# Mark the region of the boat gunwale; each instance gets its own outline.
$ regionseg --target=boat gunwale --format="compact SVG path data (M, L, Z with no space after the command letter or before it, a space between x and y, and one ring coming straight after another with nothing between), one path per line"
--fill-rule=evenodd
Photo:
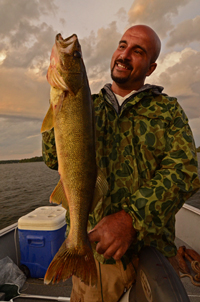
M17 227L18 229L18 222L15 223L4 228L0 230L0 237L1 237L12 231L14 231Z

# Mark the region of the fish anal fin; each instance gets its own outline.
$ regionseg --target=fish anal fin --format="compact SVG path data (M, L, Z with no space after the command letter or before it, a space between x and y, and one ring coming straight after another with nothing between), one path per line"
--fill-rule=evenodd
M97 175L96 183L95 186L93 202L90 211L91 214L94 210L99 201L107 195L109 188L107 180L104 174L100 168L98 168Z
M87 285L96 286L97 284L97 269L92 250L89 244L85 244L82 248L78 248L70 245L69 239L67 238L60 248L56 255L55 255L46 272L44 279L45 284L53 283L57 283L61 281L65 281L66 280L73 275L77 276L83 282Z
M61 180L60 179L57 185L52 193L50 197L50 202L59 204L62 203L62 206L66 209L68 209L68 203L65 193Z
M45 132L46 131L50 130L54 127L53 118L53 109L51 104L49 108L49 109L43 121L41 129L41 133Z

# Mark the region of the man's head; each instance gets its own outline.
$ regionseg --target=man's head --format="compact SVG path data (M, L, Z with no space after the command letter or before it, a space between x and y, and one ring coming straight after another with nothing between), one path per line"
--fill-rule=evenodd
M120 89L128 91L137 90L143 86L146 76L149 76L156 68L157 64L155 63L158 57L160 52L161 44L160 40L156 33L149 27L144 25L137 25L130 28L125 32L120 41L117 49L114 53L112 57L111 64L111 76L113 80L112 88L114 92L118 93L116 90Z

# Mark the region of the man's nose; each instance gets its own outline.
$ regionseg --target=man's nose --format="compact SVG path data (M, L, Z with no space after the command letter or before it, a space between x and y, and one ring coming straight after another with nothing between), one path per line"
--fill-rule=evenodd
M127 59L125 60L130 60L131 58L131 49L127 47L128 48L125 48L123 52L120 54L120 58L124 60Z

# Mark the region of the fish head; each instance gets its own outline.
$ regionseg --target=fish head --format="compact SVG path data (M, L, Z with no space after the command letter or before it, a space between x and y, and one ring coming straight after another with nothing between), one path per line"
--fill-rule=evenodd
M82 79L85 72L85 67L83 62L82 55L81 47L78 40L76 33L65 39L63 39L61 34L57 34L54 45L52 49L50 60L50 65L47 74L47 79L50 85L55 88L70 92L71 93L76 94L80 88L82 84Z

